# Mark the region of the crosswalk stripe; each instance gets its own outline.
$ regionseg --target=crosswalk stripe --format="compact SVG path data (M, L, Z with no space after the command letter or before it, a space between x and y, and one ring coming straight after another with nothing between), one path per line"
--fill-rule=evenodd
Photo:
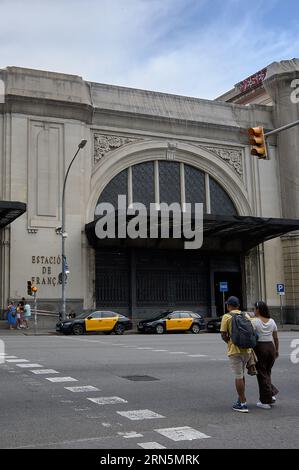
M39 374L58 374L59 372L53 369L38 369L30 371L31 372L38 375Z
M16 363L17 367L26 368L35 368L40 367L38 368L44 367L40 364L33 363L24 363L26 364L20 363L22 364L17 364Z
M104 405L120 403L128 403L127 400L121 398L116 396L113 396L109 397L101 397L91 398L87 398L88 400L99 405Z
M155 429L155 431L164 436L174 441L187 441L198 439L203 439L212 437L210 436L209 436L194 429L188 426L183 426L185 427L178 427L159 429Z
M188 354L185 352L169 352L169 354Z
M81 386L69 387L63 387L66 389L72 392L78 393L79 392L97 391L99 391L99 389L93 386L89 385L85 386Z
M156 442L148 442L144 443L138 443L138 447L139 446L144 449L166 449L166 447Z
M28 363L29 361L30 360L22 359L7 359L6 362L11 363Z
M128 432L126 433L122 432L118 432L117 434L126 439L137 438L143 437L143 434L135 432L136 431L131 431L133 432Z
M58 382L56 383L65 382L73 382L78 380L71 377L47 377L46 380L53 382Z
M127 418L131 420L141 420L148 419L165 418L164 416L147 409L146 409L141 410L121 411L117 411L118 414Z

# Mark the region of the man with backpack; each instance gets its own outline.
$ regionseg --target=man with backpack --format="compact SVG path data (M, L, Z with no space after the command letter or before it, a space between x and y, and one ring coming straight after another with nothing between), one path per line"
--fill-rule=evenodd
M246 366L253 348L256 343L256 339L254 329L249 315L240 311L240 302L238 298L234 296L230 296L226 302L228 313L223 315L220 329L222 338L227 344L227 353L233 373L235 377L235 384L238 395L238 401L232 406L232 410L244 413L248 413L248 409L246 401L245 390L245 372Z

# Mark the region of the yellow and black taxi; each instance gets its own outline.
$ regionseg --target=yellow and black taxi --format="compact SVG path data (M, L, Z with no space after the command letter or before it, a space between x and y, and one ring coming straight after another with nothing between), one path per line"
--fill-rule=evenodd
M56 327L56 331L66 334L71 334L80 335L91 332L102 332L109 334L113 332L117 335L121 335L127 330L132 329L132 321L125 316L112 311L95 311L91 313L83 313L73 319L68 319L57 323Z
M150 332L158 334L161 334L169 332L180 332L189 331L197 335L204 327L204 322L203 317L199 314L194 312L188 311L166 311L150 319L140 321L137 328L140 333L145 333Z

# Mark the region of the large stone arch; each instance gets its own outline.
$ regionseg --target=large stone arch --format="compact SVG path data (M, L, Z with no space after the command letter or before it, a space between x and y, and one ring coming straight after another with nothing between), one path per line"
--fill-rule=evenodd
M116 150L108 152L98 163L94 168L91 179L91 192L86 213L86 223L90 222L94 217L94 212L99 196L109 182L119 173L130 166L149 161L160 160L167 160L167 153L169 146L169 141L160 141L152 140L127 144ZM204 148L187 143L180 142L176 144L174 161L185 163L209 174L220 184L229 195L233 202L237 210L239 215L252 215L252 210L248 201L248 196L243 182L227 164L213 153Z

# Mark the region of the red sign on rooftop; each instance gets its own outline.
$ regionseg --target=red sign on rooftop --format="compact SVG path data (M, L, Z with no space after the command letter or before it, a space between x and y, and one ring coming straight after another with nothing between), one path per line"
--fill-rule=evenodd
M241 93L243 93L251 89L253 89L261 85L263 82L266 76L267 70L267 68L265 68L260 71L242 81L235 86L239 88L239 89Z

